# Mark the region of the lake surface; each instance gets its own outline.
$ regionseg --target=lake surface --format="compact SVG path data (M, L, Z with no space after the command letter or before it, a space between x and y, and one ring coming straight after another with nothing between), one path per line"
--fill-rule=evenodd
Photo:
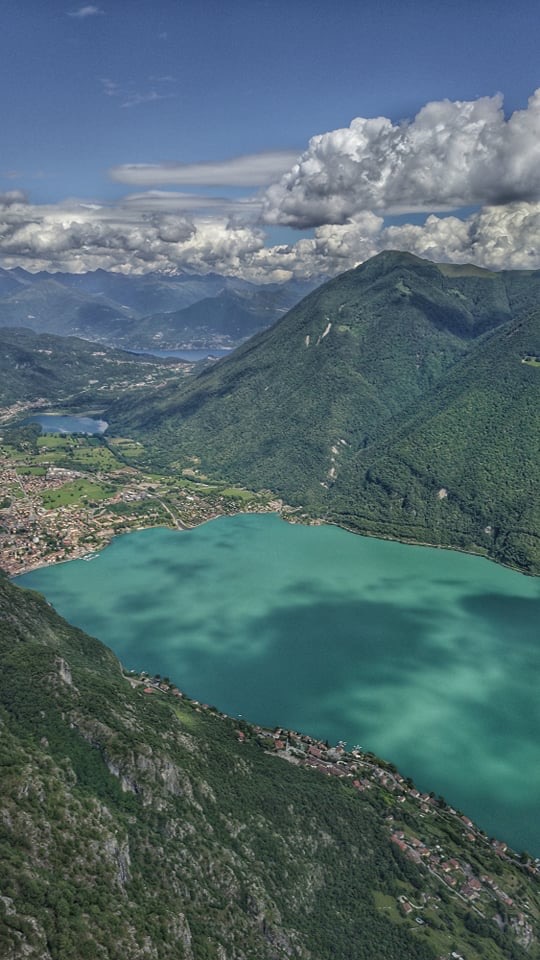
M174 358L188 360L194 362L211 358L220 358L227 355L232 352L232 348L227 349L209 348L204 349L189 349L167 350L149 350L127 351L140 355L146 355L158 357Z
M61 433L65 434L82 433L94 435L104 433L108 426L107 422L103 420L98 420L89 417L49 414L36 414L26 419L23 423L38 423L42 428L42 433Z
M540 583L478 557L354 536L335 527L295 527L274 516L252 515L217 519L192 531L149 530L121 536L91 563L79 560L24 575L17 582L41 590L64 616L110 645L127 666L168 676L192 697L253 721L297 729L334 742L341 738L392 761L423 790L436 792L477 821L489 833L540 856L540 635Z

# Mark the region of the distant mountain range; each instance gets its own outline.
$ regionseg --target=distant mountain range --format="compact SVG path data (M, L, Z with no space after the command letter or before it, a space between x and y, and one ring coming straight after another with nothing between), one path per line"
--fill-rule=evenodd
M495 273L470 266L437 264L390 250L315 290L270 329L253 337L230 356L181 385L169 385L145 403L116 404L107 414L114 427L143 435L149 459L165 467L173 463L257 487L268 487L293 504L302 504L313 513L365 533L455 547L482 553L531 572L540 572L539 506L540 366L534 358L540 356L540 271L509 271Z
M255 332L270 325L314 287L314 283L292 281L288 283L261 286L213 274L204 276L184 274L172 277L153 275L129 277L100 270L82 275L37 273L32 274L19 268L12 270L0 270L0 326L22 326L40 333L46 332L66 336L76 336L129 349L173 349L187 345L199 348L237 344Z

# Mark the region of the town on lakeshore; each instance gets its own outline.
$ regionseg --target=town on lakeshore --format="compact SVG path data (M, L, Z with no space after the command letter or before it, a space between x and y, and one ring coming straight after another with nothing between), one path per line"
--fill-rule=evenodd
M489 918L502 926L509 923L519 943L526 949L533 943L540 919L540 899L533 904L508 866L515 867L532 877L540 880L540 859L517 853L504 842L489 837L468 817L448 804L443 797L420 792L412 780L401 775L395 767L357 745L349 749L343 740L334 746L308 735L279 727L272 729L227 715L214 707L191 698L168 678L141 672L124 672L125 679L144 696L176 698L185 710L209 714L228 724L231 736L243 745L257 747L290 763L338 780L362 800L386 808L384 818L390 843L418 870L415 898L405 894L394 898L387 896L381 906L393 916L399 916L415 926L430 925L437 929L437 917L448 898L459 901L481 919ZM454 951L441 956L439 960L466 960L460 953ZM486 856L490 864L489 873L485 869Z
M40 433L38 425L21 424L20 416L31 411L22 404L0 409L0 567L10 576L22 574L40 566L78 558L91 559L118 534L150 527L165 526L175 529L190 528L218 516L244 512L287 512L287 507L268 492L256 493L224 483L207 482L194 466L178 477L146 472L129 464L130 456L142 453L141 444L128 438L106 438L100 435Z

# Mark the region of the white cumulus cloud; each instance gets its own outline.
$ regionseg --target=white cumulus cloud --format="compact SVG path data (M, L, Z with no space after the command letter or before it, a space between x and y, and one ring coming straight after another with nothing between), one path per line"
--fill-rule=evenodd
M462 219L454 215L429 215L422 225L407 223L386 227L383 217L371 211L360 212L343 224L324 224L314 230L314 236L301 238L295 243L266 247L264 233L250 218L242 218L225 204L204 212L184 206L181 194L175 206L176 195L135 194L115 205L70 200L53 206L28 203L22 193L11 191L0 196L0 264L8 268L20 266L31 271L43 270L82 273L100 268L128 274L193 272L204 274L210 271L263 283L294 278L332 276L354 267L385 249L400 249L434 261L471 262L492 269L540 269L540 202L516 201L507 205L487 206Z
M317 227L312 238L305 238L292 245L264 249L251 258L249 277L262 279L265 270L280 270L283 276L309 277L324 274L332 276L358 265L383 250L392 249L406 251L437 262L473 263L491 269L540 269L540 203L515 202L504 206L485 207L464 219L454 216L429 215L423 225L407 224L385 227L383 219L370 212L360 214L343 224Z
M414 118L397 124L384 117L354 119L348 128L334 130L311 138L307 149L278 181L267 189L264 198L263 217L268 224L284 224L300 228L343 223L365 209L380 212L443 211L465 206L503 204L516 200L540 200L540 88L531 97L526 108L504 118L502 96L485 97L472 101L444 101L427 103Z

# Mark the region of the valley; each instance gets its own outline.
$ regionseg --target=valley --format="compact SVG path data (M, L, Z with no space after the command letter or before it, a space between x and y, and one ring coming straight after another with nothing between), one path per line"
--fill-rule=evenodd
M70 406L75 409L84 410L94 405L99 406L132 391L142 391L162 386L172 379L176 382L193 371L193 364L180 359L160 358L148 355L135 355L124 351L104 348L98 344L78 338L36 333L28 329L17 329L0 326L0 423L8 422L12 418L26 412L35 412L48 407L62 409Z
M38 588L78 626L100 637L135 671L126 673L109 651L61 619L35 596L0 580L0 604L10 611L0 633L4 647L0 723L9 740L8 849L12 849L0 934L17 960L25 946L79 960L78 929L87 957L98 956L114 925L119 954L143 958L145 936L159 959L180 936L186 958L215 957L215 935L235 956L372 957L376 940L385 959L525 960L538 954L535 710L527 680L535 675L536 581L463 553L476 553L528 574L538 573L538 274L495 274L388 252L321 287L276 323L215 364L136 356L78 338L0 328L2 388L0 415L0 565L6 574ZM45 839L41 800L14 814L23 769L52 796L45 823L71 822L75 831ZM79 878L100 874L95 893L84 893L101 922L87 925L73 900L74 875L67 865L75 851ZM61 911L36 909L51 855L73 879L53 885L50 896ZM27 833L35 869L25 873L16 852ZM237 308L204 302L218 336L217 321ZM69 430L92 428L85 415L103 420L96 433L61 433L62 415ZM44 433L32 417L54 414L58 432ZM431 551L384 540L437 545L461 552ZM95 833L108 847L98 871L95 858ZM369 747L346 749L343 737L364 739ZM274 798L283 792L283 837ZM171 929L169 913L179 901L184 910ZM113 913L107 907L112 886L121 892ZM323 919L329 904L344 928ZM196 867L178 872L190 849ZM314 874L314 859L323 857L325 877ZM162 887L164 863L175 891ZM300 877L311 893L301 904ZM86 837L83 809L93 825ZM169 588L177 608L165 604Z

